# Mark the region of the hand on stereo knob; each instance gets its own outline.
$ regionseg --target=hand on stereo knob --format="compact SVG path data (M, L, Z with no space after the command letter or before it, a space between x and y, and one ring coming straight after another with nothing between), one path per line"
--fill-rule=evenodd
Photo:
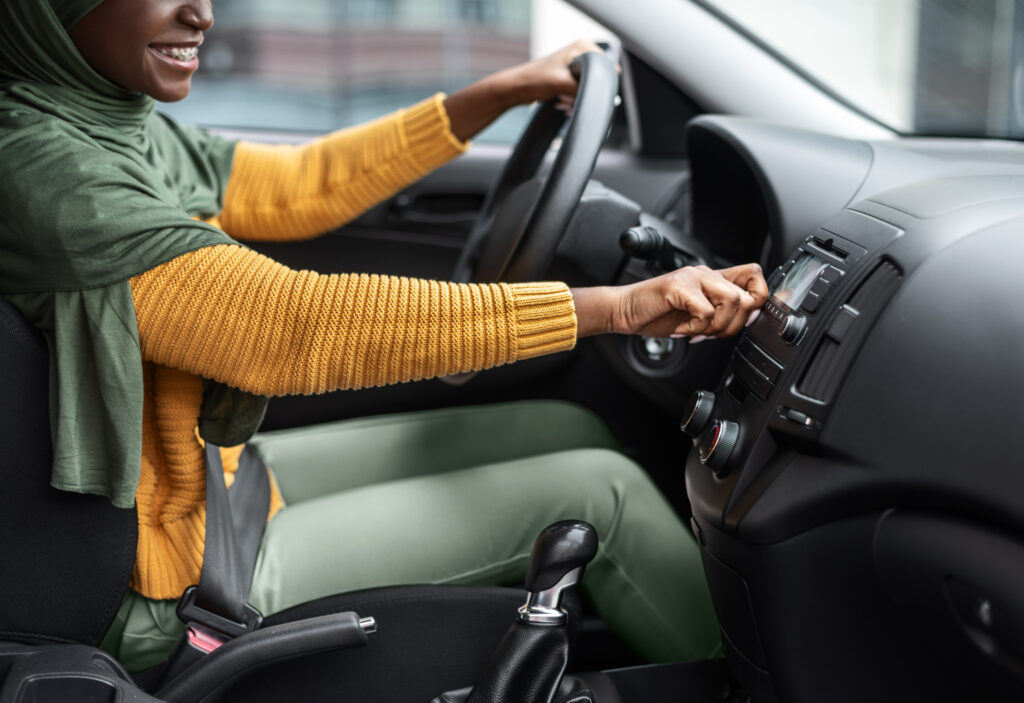
M573 289L579 337L608 332L643 335L653 337L688 336L728 336L740 332L751 314L762 306L768 295L767 285L758 264L748 264L715 271L704 266L682 268L655 278L624 286Z

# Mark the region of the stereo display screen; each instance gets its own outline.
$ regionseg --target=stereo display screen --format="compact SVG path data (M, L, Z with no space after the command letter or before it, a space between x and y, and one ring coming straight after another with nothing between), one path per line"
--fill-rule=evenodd
M772 292L772 297L777 303L784 304L792 310L796 310L800 305L815 282L829 264L807 253L800 256L786 273L781 283Z

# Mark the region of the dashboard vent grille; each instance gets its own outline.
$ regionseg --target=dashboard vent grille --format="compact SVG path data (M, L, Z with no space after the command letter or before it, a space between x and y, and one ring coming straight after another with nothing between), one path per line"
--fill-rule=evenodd
M847 302L836 314L826 334L822 339L798 386L799 392L808 397L827 402L832 400L861 342L871 325L895 292L902 277L900 270L891 262L883 260L860 285ZM837 330L837 318L844 314L852 317L852 323L840 334Z

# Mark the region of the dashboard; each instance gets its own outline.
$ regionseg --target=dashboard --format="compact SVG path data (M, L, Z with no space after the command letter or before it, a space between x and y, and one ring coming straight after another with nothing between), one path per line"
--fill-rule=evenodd
M725 638L729 664L756 701L1020 700L1024 692L1024 445L1019 438L1024 415L1024 311L1017 301L1024 299L1024 147L1015 143L926 139L854 141L732 117L700 117L688 129L693 187L693 235L716 261L762 260L773 295L737 342L717 385L701 388L683 405L682 428L695 442L684 467L693 525Z

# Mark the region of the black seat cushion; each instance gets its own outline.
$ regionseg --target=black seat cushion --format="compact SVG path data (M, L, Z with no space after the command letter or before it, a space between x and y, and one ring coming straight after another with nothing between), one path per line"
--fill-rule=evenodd
M0 298L0 566L0 639L55 640L96 644L103 635L127 589L135 557L137 538L137 518L135 509L116 509L107 498L61 492L49 486L52 459L48 405L48 358L45 340L8 302Z

